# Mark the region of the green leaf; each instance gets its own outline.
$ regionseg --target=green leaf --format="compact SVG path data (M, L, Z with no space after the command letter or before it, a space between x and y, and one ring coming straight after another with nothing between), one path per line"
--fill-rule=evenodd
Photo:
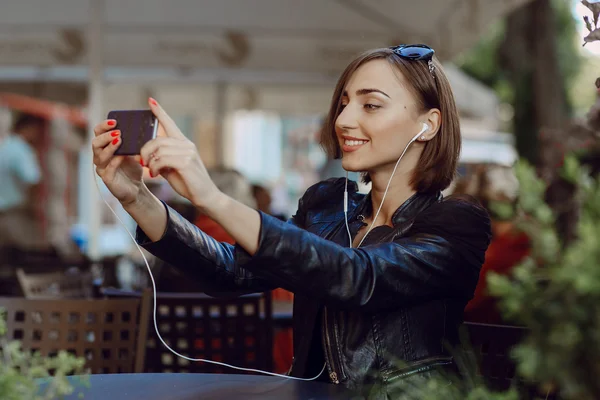
M560 171L560 176L569 182L574 184L578 183L582 175L582 173L579 162L575 156L570 154L565 156L563 165Z
M0 313L0 361L0 399L7 400L36 400L61 398L74 392L76 388L67 380L67 374L84 374L85 359L76 357L64 351L60 351L55 357L43 357L38 352L34 353L23 351L19 341L7 341L4 335L6 334L4 313ZM46 389L42 392L39 385L44 380L47 384ZM54 370L53 376L50 376L50 369ZM83 383L88 382L84 378Z

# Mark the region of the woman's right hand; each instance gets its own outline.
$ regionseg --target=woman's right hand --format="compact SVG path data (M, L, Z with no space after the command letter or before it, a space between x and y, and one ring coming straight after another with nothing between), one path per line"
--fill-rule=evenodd
M117 198L123 206L131 204L137 200L143 186L143 169L139 161L133 156L115 156L114 153L122 142L119 129L115 129L116 124L116 120L105 120L94 127L95 137L92 142L93 156L93 161L96 167L96 171L112 194Z

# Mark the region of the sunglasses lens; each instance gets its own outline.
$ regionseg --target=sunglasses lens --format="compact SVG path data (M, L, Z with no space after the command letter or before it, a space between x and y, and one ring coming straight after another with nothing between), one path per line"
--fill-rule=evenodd
M413 60L428 60L432 58L434 53L434 50L426 46L418 46L413 45L409 46L400 46L394 49L397 54L402 57Z

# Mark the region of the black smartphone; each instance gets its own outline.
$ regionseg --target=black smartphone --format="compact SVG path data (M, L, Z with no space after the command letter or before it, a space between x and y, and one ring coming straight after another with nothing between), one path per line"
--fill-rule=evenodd
M156 137L158 128L158 122L151 110L117 110L109 112L107 118L116 120L116 129L121 130L121 137L122 141L120 146L115 152L116 155L139 155L144 144Z

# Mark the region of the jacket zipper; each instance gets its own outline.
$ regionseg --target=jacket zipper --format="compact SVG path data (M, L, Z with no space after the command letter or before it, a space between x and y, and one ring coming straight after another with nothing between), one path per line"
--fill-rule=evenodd
M324 307L323 310L324 341L325 353L325 358L327 366L329 373L329 377L332 383L336 384L340 384L340 378L343 379L344 375L342 370L341 363L336 363L335 350L331 342L328 321L328 316L327 307ZM338 366L339 364L339 368L335 368Z
M323 337L324 335L323 345L325 349L325 360L329 374L329 377L332 383L339 384L340 382L339 378L345 378L342 371L339 377L335 365L334 350L331 343L328 324L327 311L327 307L323 307ZM339 230L343 225L343 221L340 221L331 231L324 235L324 239L330 240ZM351 219L352 221L354 218L354 214ZM365 218L361 216L362 217L361 222ZM341 361L340 363L340 372L341 370ZM356 209L352 212L356 213Z
M401 372L396 374L391 377L387 378L387 382L394 380L402 378L430 370L437 366L448 365L452 364L451 360L445 361L447 360L425 360L425 361L417 363L411 367L415 368L405 372Z

